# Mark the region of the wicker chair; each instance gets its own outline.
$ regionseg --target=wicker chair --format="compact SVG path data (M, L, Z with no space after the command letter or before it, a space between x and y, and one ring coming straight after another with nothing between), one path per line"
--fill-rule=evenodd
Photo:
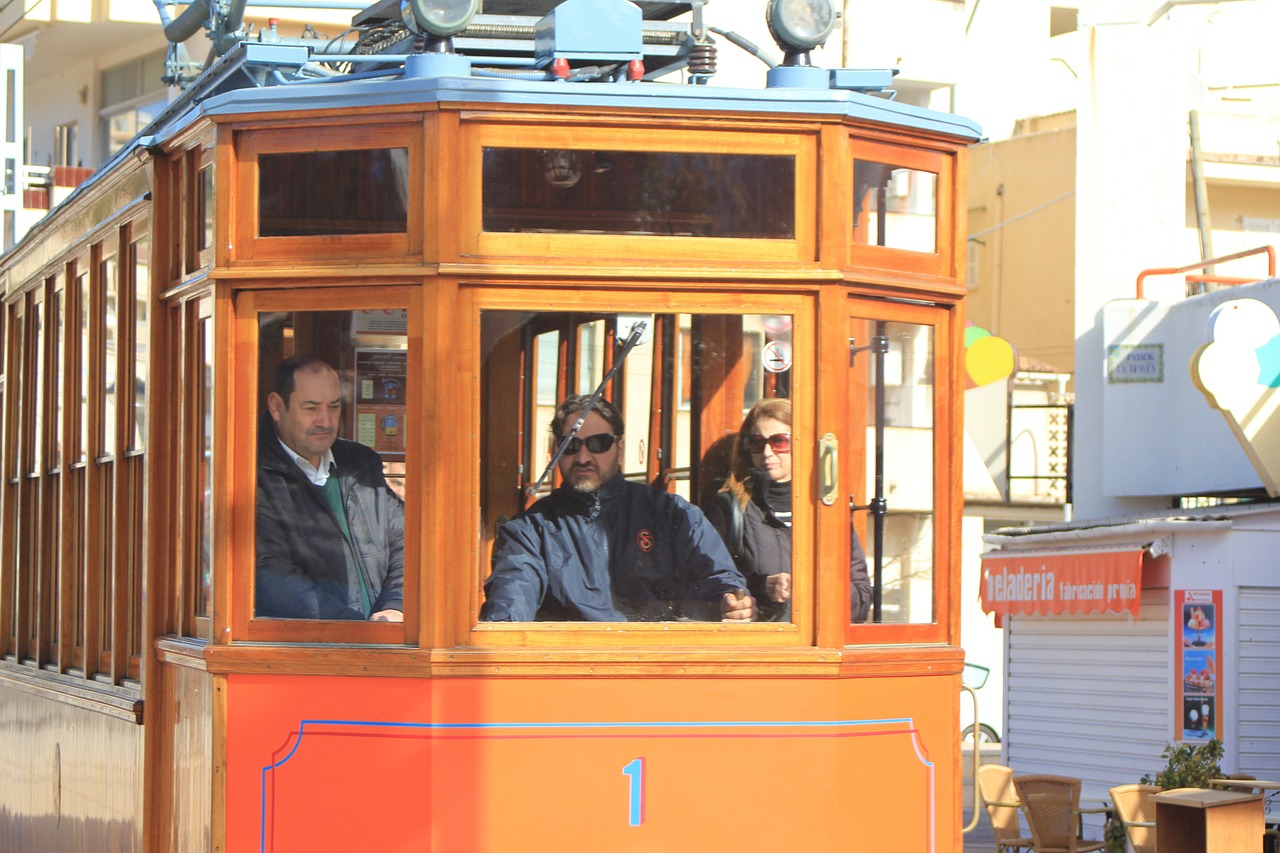
M977 782L980 794L992 825L996 842L996 853L1012 853L1032 846L1032 839L1021 835L1018 816L1019 808L1013 786L1013 769L997 764L984 764L978 768Z
M1155 805L1151 797L1163 789L1155 785L1129 784L1111 788L1109 793L1115 808L1116 817L1124 827L1128 840L1135 853L1156 853Z
M1080 797L1081 779L1051 775L1014 776L1014 787L1021 807L1026 815L1036 853L1084 853L1106 849L1106 842L1080 839L1079 835L1081 823Z

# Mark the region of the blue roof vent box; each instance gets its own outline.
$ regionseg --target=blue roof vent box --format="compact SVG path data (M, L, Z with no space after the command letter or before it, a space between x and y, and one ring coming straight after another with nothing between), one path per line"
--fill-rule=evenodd
M534 56L539 65L545 65L556 59L617 62L642 59L644 47L643 42L642 13L639 7L627 0L566 0L536 23L534 38Z

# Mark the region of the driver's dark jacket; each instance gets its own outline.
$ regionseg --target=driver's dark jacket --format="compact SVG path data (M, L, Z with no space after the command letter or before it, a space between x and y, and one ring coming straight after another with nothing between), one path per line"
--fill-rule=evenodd
M365 619L355 561L320 487L313 485L279 442L271 418L265 416L259 430L255 539L256 563L256 617L331 619ZM403 502L387 487L379 454L359 443L338 439L331 449L350 530L370 587L373 613L385 609L403 610L403 563L404 517Z
M679 497L617 476L592 494L562 486L501 527L493 552L493 571L485 585L486 600L480 614L481 621L670 621L684 619L720 619L722 595L747 586L722 540L700 510Z

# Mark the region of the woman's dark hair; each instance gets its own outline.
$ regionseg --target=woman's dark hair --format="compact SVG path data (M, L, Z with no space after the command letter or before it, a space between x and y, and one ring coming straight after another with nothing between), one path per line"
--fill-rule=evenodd
M733 443L731 471L720 491L731 492L743 507L747 505L756 484L751 454L746 445L746 440L753 434L756 422L763 418L776 420L790 427L792 423L792 401L788 398L765 398L756 402L746 415Z

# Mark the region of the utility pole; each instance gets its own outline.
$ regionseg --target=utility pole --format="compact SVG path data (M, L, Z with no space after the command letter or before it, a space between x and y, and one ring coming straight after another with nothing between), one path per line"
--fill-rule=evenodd
M1197 225L1201 252L1201 261L1214 257L1212 245L1211 222L1206 183L1204 175L1198 118L1198 111L1193 109L1189 113L1189 129L1191 149L1191 164ZM1212 275L1214 271L1213 265L1204 269L1205 275Z

